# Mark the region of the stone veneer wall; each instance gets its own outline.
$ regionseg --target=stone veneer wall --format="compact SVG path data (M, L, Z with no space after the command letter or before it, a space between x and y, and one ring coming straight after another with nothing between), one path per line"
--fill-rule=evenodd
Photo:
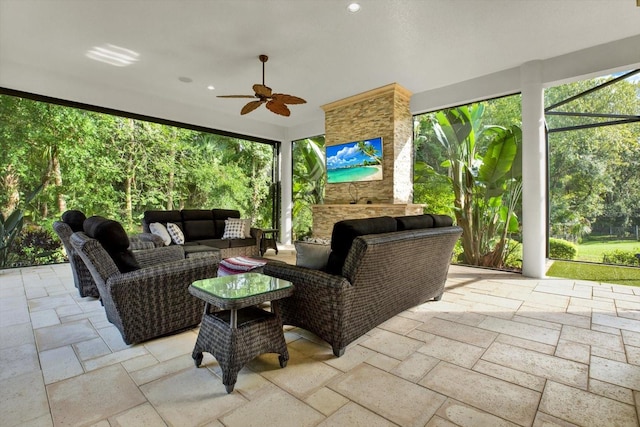
M413 194L412 177L413 170L412 117L409 104L411 94L403 87L395 83L322 106L325 113L325 144L329 146L349 142L383 137L383 180L358 182L354 184L357 189L358 197L362 201L366 200L375 203L411 203ZM325 190L325 203L330 204L350 203L352 197L348 187L354 188L348 182L337 184L327 184Z
M325 205L313 205L313 233L315 237L330 238L334 223L344 219L356 219L383 216L397 216L421 214L424 206L411 204L413 195L413 146L412 142L413 122L409 104L411 93L396 83L389 85L322 106L325 113L325 142L327 146L382 137L383 143L383 179L378 181L368 181L352 183L327 184L325 188ZM358 204L350 204L357 191Z
M336 204L328 205L315 205L312 207L313 213L313 236L319 238L330 239L332 234L334 224L338 221L345 219L356 219L386 216L397 217L395 216L418 215L423 213L423 205L409 204Z

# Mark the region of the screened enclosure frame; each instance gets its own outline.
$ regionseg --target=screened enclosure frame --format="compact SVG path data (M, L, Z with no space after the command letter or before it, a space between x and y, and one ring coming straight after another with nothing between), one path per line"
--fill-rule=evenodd
M550 207L551 203L550 196L550 175L548 158L550 154L549 135L553 133L627 124L640 122L640 115L624 114L616 114L585 112L571 111L556 111L557 108L596 92L624 80L636 74L640 73L640 69L635 69L565 99L557 102L549 106L544 109L545 119L545 138L547 165L546 172L546 215L547 219L546 246L546 255L549 259L550 251L550 238L551 216ZM562 116L578 118L580 117L598 119L605 119L605 121L550 128L546 116Z

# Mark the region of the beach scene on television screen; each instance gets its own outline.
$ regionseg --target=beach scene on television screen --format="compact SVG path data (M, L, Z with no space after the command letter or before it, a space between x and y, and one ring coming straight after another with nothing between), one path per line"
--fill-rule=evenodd
M336 183L383 180L383 170L382 165L383 157L382 152L383 148L382 143L382 137L377 138L334 145L326 147L327 179L327 183Z

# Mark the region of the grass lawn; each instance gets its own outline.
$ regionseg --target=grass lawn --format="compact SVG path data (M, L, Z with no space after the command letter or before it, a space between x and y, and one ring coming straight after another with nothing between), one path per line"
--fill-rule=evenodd
M552 265L547 272L547 276L592 281L635 286L640 286L640 268L636 267L626 267L610 265L592 264L568 261L554 261Z
M631 251L635 253L640 253L640 242L633 240L606 240L601 241L597 240L589 240L577 245L577 254L576 261L582 261L602 263L603 259L603 253L615 250Z

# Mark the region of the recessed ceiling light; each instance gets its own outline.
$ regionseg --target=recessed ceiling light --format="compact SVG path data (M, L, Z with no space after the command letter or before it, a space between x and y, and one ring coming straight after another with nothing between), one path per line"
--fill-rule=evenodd
M360 4L356 3L357 2L352 2L347 6L347 10L352 13L354 13L358 12L361 8Z
M179 81L186 83L191 83L193 81L192 78L184 76L178 77Z
M208 88L206 89L210 90L214 90L216 88L212 85L210 85L206 87Z
M107 44L100 46L95 46L84 54L91 59L109 64L114 66L123 67L130 65L137 61L138 61L140 54L132 50L121 47L111 44Z

